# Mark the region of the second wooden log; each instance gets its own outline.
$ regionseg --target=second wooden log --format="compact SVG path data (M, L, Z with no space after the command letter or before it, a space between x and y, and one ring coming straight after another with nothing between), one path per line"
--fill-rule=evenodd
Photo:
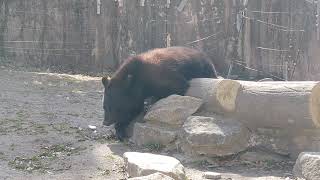
M234 116L239 120L243 121L248 127L270 127L293 128L320 128L320 82L301 81L297 82L292 81L286 82L257 82L239 81L241 85L240 91L237 96Z

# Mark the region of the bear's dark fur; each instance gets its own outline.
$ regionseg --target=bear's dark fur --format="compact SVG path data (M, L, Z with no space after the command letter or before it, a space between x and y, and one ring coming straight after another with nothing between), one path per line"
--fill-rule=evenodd
M162 48L151 50L133 57L129 57L114 74L111 78L107 77L102 77L102 82L105 88L103 103L103 107L105 112L105 118L103 124L108 126L115 123L116 134L119 139L125 138L125 131L130 122L141 112L143 111L144 101L147 97L153 97L157 99L163 98L173 94L184 95L189 86L188 80L195 78L217 78L216 70L207 55L197 50L184 47L171 47L169 48Z

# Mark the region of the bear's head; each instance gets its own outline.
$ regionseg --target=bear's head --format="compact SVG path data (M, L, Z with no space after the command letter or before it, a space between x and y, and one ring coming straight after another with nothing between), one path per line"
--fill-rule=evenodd
M103 125L108 126L115 123L129 123L133 119L142 111L143 107L143 102L144 100L142 94L142 88L135 83L135 78L132 74L128 74L121 77L117 76L112 78L108 77L103 77L102 80L105 89L104 92L103 102L104 116L104 120Z

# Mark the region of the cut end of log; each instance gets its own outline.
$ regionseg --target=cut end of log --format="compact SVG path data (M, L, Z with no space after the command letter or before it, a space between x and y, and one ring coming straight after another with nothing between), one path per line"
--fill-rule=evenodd
M219 103L225 111L230 112L235 112L236 100L238 93L239 89L241 86L239 82L233 80L229 80L225 79L220 81L218 86L216 88L216 97Z
M310 98L310 109L312 117L314 124L317 128L320 128L320 82L313 87Z

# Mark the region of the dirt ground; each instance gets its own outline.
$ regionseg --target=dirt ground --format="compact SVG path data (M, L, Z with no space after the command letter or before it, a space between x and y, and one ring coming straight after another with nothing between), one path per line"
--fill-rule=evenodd
M85 179L126 179L122 156L124 152L132 150L132 146L118 142L110 135L111 130L102 126L103 113L101 103L103 89L100 83L100 78L77 75L26 72L6 70L5 68L0 69L0 179L74 179L78 180ZM192 179L202 179L201 176L204 171L212 171L221 172L224 179L261 179L291 179L292 162L281 164L255 164L240 162L221 162L217 164L203 160L191 163L184 163L188 177ZM184 162L190 161L177 154L176 157ZM97 126L96 130L90 129L88 125ZM144 148L140 151L147 151L152 149Z

